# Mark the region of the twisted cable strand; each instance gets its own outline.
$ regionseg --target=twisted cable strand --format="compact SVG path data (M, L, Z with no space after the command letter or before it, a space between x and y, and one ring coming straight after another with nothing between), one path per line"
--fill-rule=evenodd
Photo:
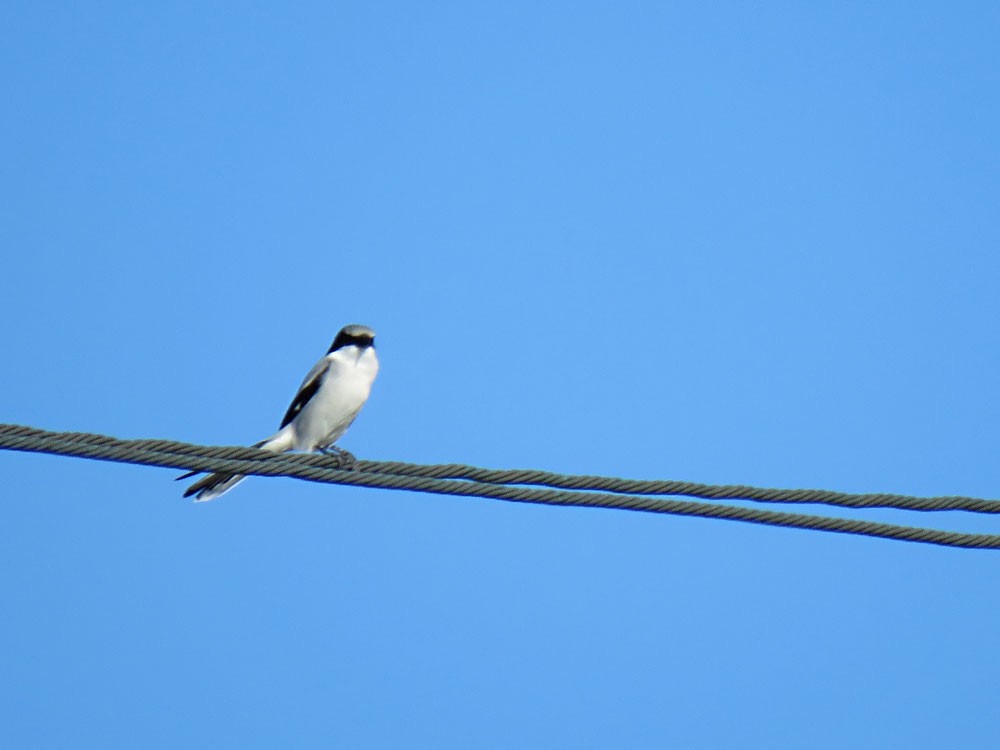
M360 460L354 469L367 473L442 479L455 479L490 484L528 485L564 489L626 494L684 496L715 500L746 500L770 503L819 504L861 509L872 508L888 508L926 512L956 510L986 514L1000 514L1000 501L963 496L918 497L887 493L847 493L824 490L763 488L740 485L719 485L669 480L642 480L586 475L567 475L538 470L497 470L458 464L417 464L400 462ZM254 448L234 446L203 446L167 440L147 440L119 441L114 438L90 433L52 433L24 426L0 424L0 435L57 435L66 440L99 444L128 442L151 450L195 457L260 459L262 452ZM291 458L294 466L309 465L331 467L331 458L322 455L294 454ZM272 462L279 464L287 455L267 454Z
M1000 501L960 496L917 497L885 493L847 493L823 490L762 488L740 485L718 485L668 480L640 480L588 475L566 475L538 470L494 470L459 464L424 465L401 462L358 461L357 469L368 472L439 478L460 479L492 484L532 485L563 489L603 491L626 494L686 496L717 500L747 500L772 503L824 504L852 508L890 508L919 511L959 510L990 514L1000 513Z
M288 476L317 482L389 489L406 490L454 496L491 498L507 501L583 507L597 507L730 520L794 528L810 529L963 548L1000 549L1000 535L962 533L858 520L805 515L728 505L666 499L630 494L540 489L516 485L406 475L399 473L370 471L371 466L384 466L379 462L360 462L355 470L341 470L337 459L320 455L276 454L254 448L201 446L165 440L124 440L88 433L55 433L24 426L0 424L0 448L47 453L171 468L270 476ZM420 466L394 463L393 467Z

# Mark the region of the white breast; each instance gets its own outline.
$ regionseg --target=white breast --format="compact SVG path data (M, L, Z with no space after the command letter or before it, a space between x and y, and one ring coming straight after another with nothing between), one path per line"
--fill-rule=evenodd
M331 445L344 434L368 398L372 384L377 374L379 365L374 348L368 347L362 350L350 345L327 355L329 367L317 392L294 421L295 437L295 450L311 451Z

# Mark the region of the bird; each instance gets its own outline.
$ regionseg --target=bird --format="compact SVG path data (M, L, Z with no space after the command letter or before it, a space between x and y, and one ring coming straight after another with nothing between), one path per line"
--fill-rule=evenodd
M339 331L327 352L309 371L287 410L277 433L253 446L261 449L278 453L292 451L317 452L353 459L350 454L334 445L353 422L368 398L379 368L375 347L375 331L366 326L351 323ZM183 497L194 496L196 502L208 501L219 497L245 479L244 475L225 473L212 473L198 480L185 490ZM180 476L178 480L189 478L201 472L194 471Z

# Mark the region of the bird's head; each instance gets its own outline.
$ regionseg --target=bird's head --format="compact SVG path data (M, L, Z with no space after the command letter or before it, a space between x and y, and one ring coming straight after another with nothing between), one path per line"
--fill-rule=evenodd
M370 347L374 348L375 331L366 326L355 324L351 324L342 328L338 333L329 349L328 354L349 346L355 346L362 350Z

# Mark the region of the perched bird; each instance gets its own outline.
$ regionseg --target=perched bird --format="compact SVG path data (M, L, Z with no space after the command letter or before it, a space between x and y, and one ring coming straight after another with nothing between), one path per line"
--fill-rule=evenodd
M269 451L282 452L295 450L343 455L347 452L332 446L348 429L366 401L379 368L374 345L375 331L363 325L348 325L339 331L326 355L316 363L306 376L283 419L277 433L253 446ZM207 501L219 497L244 479L242 474L213 473L193 483L184 493L184 497L195 496L195 501ZM177 479L185 479L200 472L190 472Z

